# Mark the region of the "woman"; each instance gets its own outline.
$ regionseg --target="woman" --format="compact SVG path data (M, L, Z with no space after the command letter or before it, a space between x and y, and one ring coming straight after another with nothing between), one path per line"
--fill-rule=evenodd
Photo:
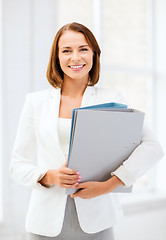
M107 102L116 102L123 103L121 96L117 91L102 89L93 86L98 82L100 66L100 50L97 42L91 31L81 24L75 23L64 25L59 31L55 37L52 47L50 59L47 71L47 76L48 80L51 85L50 89L28 94L21 116L19 124L11 161L10 172L13 178L17 181L32 188L32 193L26 223L26 228L29 240L52 239L114 239L112 229L122 214L115 198L115 194L109 194L118 186L130 187L135 181L140 176L153 166L163 155L160 145L152 134L144 127L141 143L127 160L113 173L111 178L104 182L91 182L79 183L81 177L76 169L71 169L67 168L67 158L69 142L72 109L75 108ZM82 188L78 192L67 197L65 194L65 188ZM34 157L35 147L37 147L37 163L34 162Z

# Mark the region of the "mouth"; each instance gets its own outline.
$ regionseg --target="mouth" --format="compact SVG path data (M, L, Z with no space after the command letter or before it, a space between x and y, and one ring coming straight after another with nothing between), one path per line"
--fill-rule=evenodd
M75 71L78 71L82 69L85 65L86 64L81 64L83 65L69 65L68 67Z

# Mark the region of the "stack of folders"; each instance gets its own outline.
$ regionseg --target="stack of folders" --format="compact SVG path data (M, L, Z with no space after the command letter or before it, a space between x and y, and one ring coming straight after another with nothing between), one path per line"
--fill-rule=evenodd
M144 117L144 113L134 109L129 109L126 105L117 103L106 103L87 107L74 109L72 113L72 119L70 139L68 159L68 167L79 171L81 176L81 182L90 181L107 181L111 176L111 172L115 171L132 153L141 141ZM114 190L114 192L132 192L132 187L128 188L121 186ZM66 189L66 194L70 194L76 192L76 189Z

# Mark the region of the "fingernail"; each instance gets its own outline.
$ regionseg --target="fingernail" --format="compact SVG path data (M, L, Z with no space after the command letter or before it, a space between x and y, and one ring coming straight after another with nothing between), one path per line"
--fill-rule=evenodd
M79 175L78 179L81 179L81 176Z
M76 174L79 175L80 174L77 170Z

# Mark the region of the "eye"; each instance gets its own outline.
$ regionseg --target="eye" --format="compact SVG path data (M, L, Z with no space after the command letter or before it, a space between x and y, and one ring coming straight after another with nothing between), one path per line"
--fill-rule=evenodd
M81 51L84 51L82 52L87 51L88 51L88 48L82 48Z
M62 54L63 53L69 53L71 51L69 50L63 50Z

